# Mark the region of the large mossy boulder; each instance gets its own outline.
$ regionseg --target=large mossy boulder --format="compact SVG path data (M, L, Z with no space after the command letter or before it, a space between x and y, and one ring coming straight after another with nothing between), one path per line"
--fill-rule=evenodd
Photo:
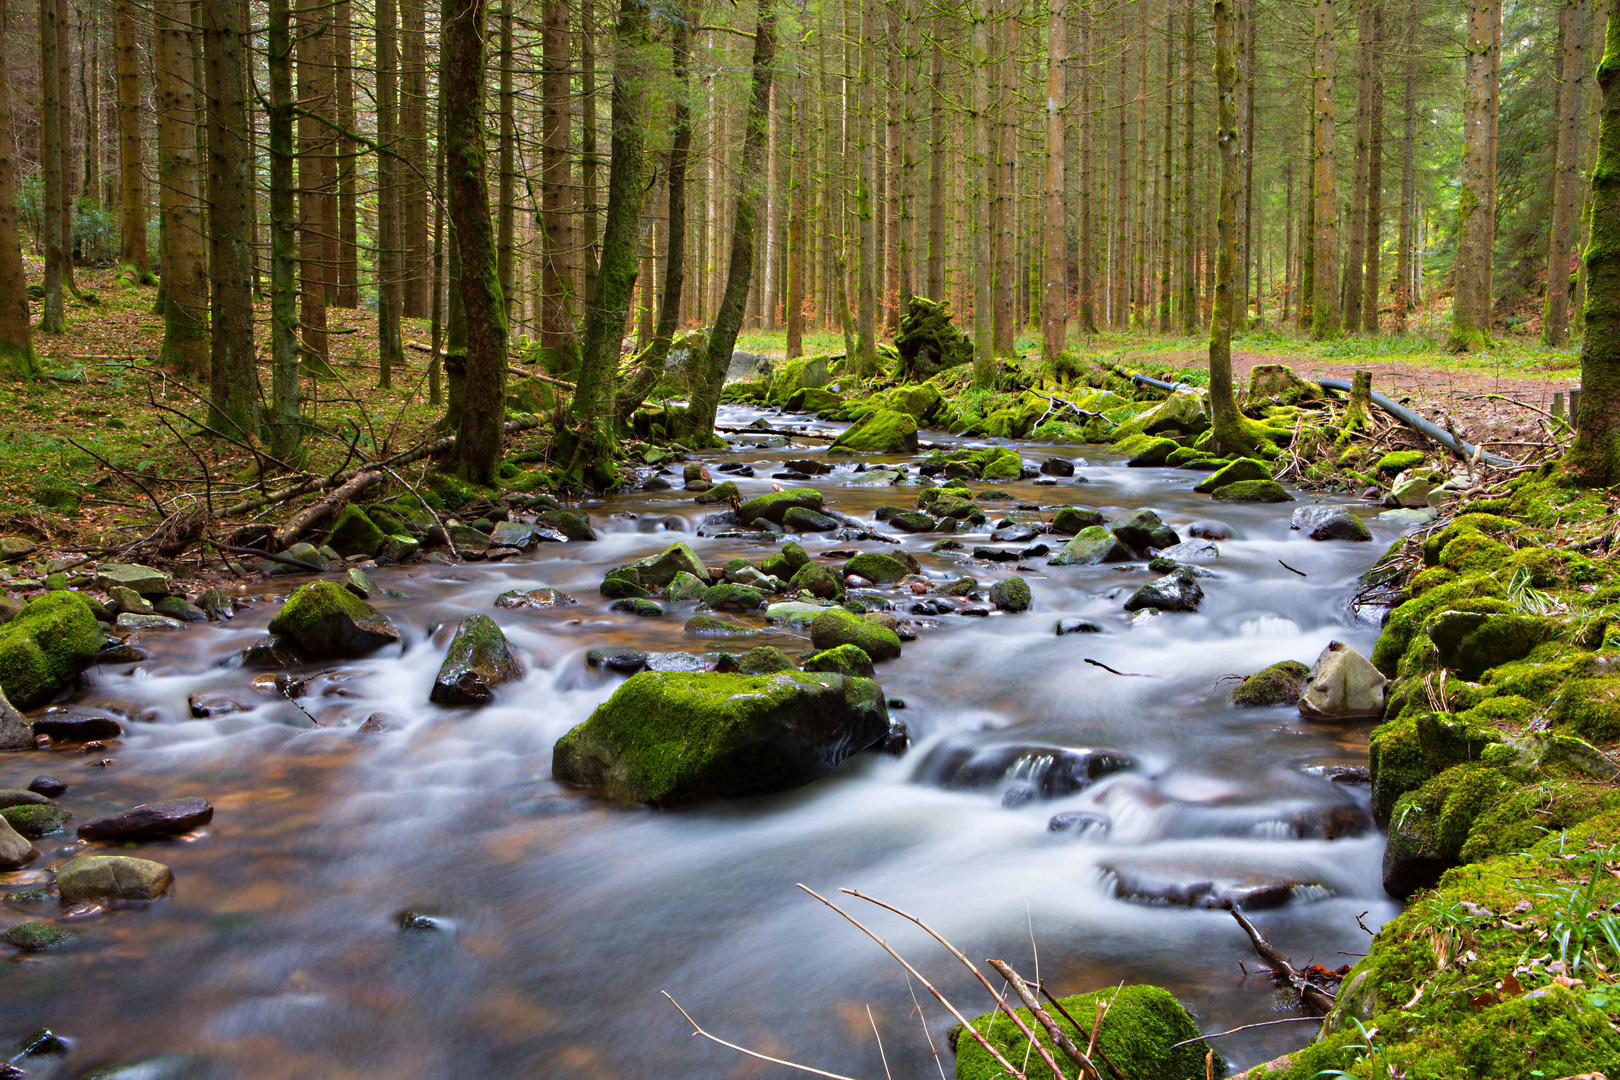
M430 694L430 700L438 704L456 706L481 706L492 702L494 688L504 683L519 680L523 675L522 667L511 654L504 634L492 619L481 613L462 619L455 632Z
M1097 1055L1113 1067L1105 1075L1125 1077L1129 1080L1188 1080L1206 1075L1206 1058L1212 1050L1201 1038L1197 1024L1171 993L1157 986L1137 984L1061 998L1061 1010L1051 1010L1052 1020L1081 1049L1089 1045L1099 1002L1107 1009L1096 1036ZM1024 1036L1005 1015L995 1011L969 1021L1009 1062L1021 1067L1028 1059L1031 1076L1041 1061ZM1007 1074L973 1035L956 1027L951 1033L956 1053L955 1080L995 1080ZM1016 1012L1068 1077L1076 1075L1076 1066L1050 1042L1050 1036L1026 1009ZM1215 1076L1225 1075L1226 1063L1217 1050L1212 1059ZM1066 1017L1072 1017L1087 1026L1079 1031Z
M899 559L883 553L873 552L861 552L847 560L843 568L844 576L855 575L879 585L894 584L911 572L907 565Z
M820 513L824 504L824 497L820 491L808 487L772 492L758 496L742 504L738 511L741 522L750 525L761 520L769 521L780 526L788 510L795 507L801 507Z
M708 573L706 567L691 548L683 542L677 541L655 556L650 556L627 565L634 569L636 581L644 588L665 588L682 572L707 581Z
M1048 565L1096 565L1104 563L1129 561L1134 555L1122 544L1109 529L1101 525L1084 527L1069 541L1048 559Z
M1073 536L1087 528L1107 525L1107 519L1103 514L1095 510L1071 506L1065 506L1058 510L1052 522L1052 531Z
M845 759L881 740L888 733L888 716L881 688L874 681L837 675L784 671L767 675L649 672L633 675L602 705L555 744L552 775L561 782L593 788L619 802L671 807L713 799L765 794L802 786L828 774Z
M365 511L352 503L344 506L328 534L327 545L344 557L375 555L388 538L388 534L374 523Z
M857 646L875 663L897 658L901 655L901 641L893 630L841 608L829 608L810 622L811 641L815 649L825 651L848 643Z
M1226 484L1213 492L1212 496L1216 501L1259 503L1278 503L1294 501L1293 497L1279 484L1271 480L1246 480Z
M28 708L45 701L92 664L103 646L104 638L88 600L76 593L57 590L30 601L12 620L0 626L0 692L18 708Z
M1151 509L1139 508L1128 513L1113 522L1110 529L1119 540L1132 549L1143 551L1153 548L1168 548L1180 543L1180 536L1171 528Z
M1375 821L1381 826L1387 826L1396 805L1402 796L1419 788L1430 779L1457 764L1479 760L1487 748L1502 741L1502 732L1471 720L1446 714L1420 711L1405 713L1375 729L1369 738L1368 761L1372 781L1371 806Z
M971 340L952 324L952 315L948 302L913 296L901 318L899 332L895 339L895 348L899 358L899 370L903 378L909 381L925 380L943 370L971 362L973 351Z
M1010 448L1003 447L984 464L980 477L985 483L998 483L1021 479L1023 467L1022 459L1016 451Z
M390 620L374 607L334 582L317 581L299 587L268 625L270 633L290 640L314 659L363 657L401 638Z
M1556 637L1564 628L1558 620L1543 617L1514 614L1487 614L1465 611L1445 611L1430 618L1423 627L1436 649L1440 663L1470 682L1477 682L1485 671L1525 657L1540 644Z
M855 452L882 453L914 453L917 449L917 421L909 414L889 409L878 409L857 421L833 442L832 446Z
M1449 769L1398 799L1391 816L1383 865L1383 885L1388 894L1403 901L1419 890L1434 886L1444 871L1463 862L1462 851L1476 818L1517 784L1501 770L1466 762Z
M1240 458L1221 467L1194 487L1195 492L1209 494L1229 484L1245 481L1260 480L1270 481L1273 475L1269 466L1264 462L1251 458Z

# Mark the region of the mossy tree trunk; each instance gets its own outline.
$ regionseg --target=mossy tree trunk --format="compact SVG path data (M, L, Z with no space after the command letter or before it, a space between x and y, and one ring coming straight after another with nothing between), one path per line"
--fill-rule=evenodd
M1336 143L1335 114L1336 46L1334 18L1334 0L1315 0L1315 46L1313 68L1313 134L1312 241L1313 257L1311 319L1311 337L1321 340L1336 336L1340 330L1337 264L1337 214L1335 177Z
M1549 230L1547 280L1541 340L1544 344L1555 347L1565 344L1569 331L1570 265L1576 221L1580 211L1580 116L1587 88L1584 0L1569 0L1559 6L1559 58L1560 82L1557 102L1555 167L1551 220Z
M270 0L268 12L267 62L270 99L267 112L270 165L269 211L270 229L272 395L268 431L272 453L286 462L301 442L296 294L297 224L294 179L294 109L292 70L293 39L290 0Z
M399 90L398 7L396 0L378 0L376 7L377 129L380 151L377 164L378 183L377 198L378 248L376 280L378 311L379 387L390 387L393 366L403 364L401 266L403 237L398 158Z
M1064 79L1067 60L1067 0L1050 0L1047 67L1046 196L1044 231L1042 310L1045 354L1048 360L1054 360L1066 347L1068 297L1067 293L1064 116L1060 103L1064 100Z
M1496 91L1493 58L1497 48L1497 31L1501 16L1500 0L1470 0L1465 41L1464 159L1457 199L1458 241L1454 269L1454 303L1447 348L1453 351L1475 350L1489 344L1491 235L1490 208L1491 148L1491 117Z
M648 88L645 51L648 45L648 12L639 0L623 0L615 30L615 58L612 88L609 188L595 295L589 305L581 344L579 372L571 412L579 433L574 464L588 463L602 451L604 409L612 401L613 386L620 361L621 344L639 269L641 208L646 185L644 176L645 116Z
M765 180L764 155L775 50L775 17L770 0L760 0L752 61L752 81L741 160L739 170L728 275L725 290L708 343L701 385L693 391L690 422L695 432L712 433L719 395L741 325L752 274L757 215ZM869 344L864 337L859 347L865 352ZM871 332L868 321L863 332Z
M974 83L973 146L977 176L970 186L969 223L973 240L973 328L974 350L972 386L976 389L990 388L994 380L994 320L992 290L992 226L989 220L987 196L992 187L994 168L991 140L989 73L988 0L975 0L972 10L972 37L971 62Z
M41 180L44 190L44 214L41 239L45 250L44 296L40 327L42 333L57 334L65 332L65 314L63 294L64 257L64 239L61 228L64 178L61 167L60 82L58 75L58 53L60 46L60 0L40 0L38 28L40 51L40 142Z
M1607 18L1602 58L1597 70L1601 97L1597 158L1591 181L1590 236L1585 252L1587 287L1584 309L1585 331L1581 360L1582 382L1575 440L1565 461L1565 469L1583 486L1605 487L1620 483L1620 11L1611 5Z
M143 171L143 142L139 112L139 59L133 0L116 0L115 37L121 228L120 262L133 283L147 285L155 280L149 268L147 248L147 218Z
M160 165L162 312L165 332L159 362L189 376L208 373L207 309L207 280L202 247L202 221L196 133L199 120L192 63L191 7L185 0L156 0L156 77Z
M16 191L12 156L14 146L10 128L9 86L4 51L0 49L0 375L13 378L31 378L39 373L39 366L32 347L30 317L19 239ZM6 33L5 0L0 0L0 37Z
M1247 434L1234 396L1231 348L1231 338L1234 316L1234 279L1236 275L1240 173L1235 92L1237 72L1233 54L1231 0L1214 0L1213 7L1217 117L1216 139L1220 158L1220 177L1217 226L1218 238L1209 346L1210 400L1216 448L1222 453L1246 455L1253 450L1253 441Z
M486 0L445 0L442 10L441 70L448 205L461 263L458 293L466 316L467 345L460 421L457 428L456 460L468 480L485 486L494 482L502 451L508 325L499 277L486 174L482 92L486 71L483 43L486 14Z

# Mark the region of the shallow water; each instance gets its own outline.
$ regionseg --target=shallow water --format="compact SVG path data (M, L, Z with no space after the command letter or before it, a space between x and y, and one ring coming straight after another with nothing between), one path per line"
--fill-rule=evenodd
M1151 505L1175 528L1210 517L1229 525L1201 611L1132 622L1120 604L1150 574L1144 565L1060 568L1025 559L1035 604L1027 614L933 618L878 675L914 740L903 758L861 754L827 780L784 795L674 812L633 811L596 802L550 780L550 746L622 681L584 665L587 647L717 652L680 633L692 603L654 621L610 613L595 588L605 570L684 538L709 565L770 550L746 540L697 537L707 512L682 491L627 494L588 505L601 541L551 546L510 562L372 570L377 582L407 595L378 601L407 640L368 660L315 668L301 710L257 691L232 657L261 634L290 578L259 594L232 622L146 636L147 663L98 670L71 707L125 718L127 737L94 755L75 748L0 756L0 787L21 787L43 772L72 784L59 802L81 820L143 801L199 793L216 803L214 824L189 838L141 847L177 873L171 898L73 921L83 941L70 952L7 959L0 969L0 1040L47 1025L73 1043L66 1060L30 1067L32 1076L64 1076L135 1054L195 1053L236 1077L705 1077L780 1073L695 1038L658 991L667 990L709 1030L760 1050L859 1077L884 1075L865 1007L872 1008L894 1076L937 1075L923 1025L942 1054L951 1018L866 937L794 887L861 889L923 917L975 959L999 956L1063 994L1143 980L1172 988L1209 1032L1291 1013L1256 968L1249 943L1228 913L1117 899L1118 876L1261 877L1306 883L1254 920L1295 962L1352 963L1377 925L1397 910L1380 889L1380 835L1300 840L1286 822L1325 808L1365 809L1366 793L1306 772L1310 766L1365 763L1366 725L1309 725L1290 709L1232 710L1221 677L1291 658L1309 662L1334 638L1369 652L1378 626L1345 609L1358 577L1395 534L1369 518L1375 544L1315 543L1288 529L1289 506L1220 505L1190 491L1200 473L1131 469L1085 448L1084 484L1001 483L1019 502L1092 506L1110 515ZM1043 762L979 790L943 784L937 763L952 752L1017 744L1111 750L1136 764L1072 795L1024 799ZM529 673L480 712L436 707L427 698L455 620L477 611L497 618ZM839 898L974 1016L990 1004L962 969L909 925L857 899ZM848 458L814 482L834 510L869 521L879 504L911 506L916 487L862 487ZM1312 1029L1301 1023L1241 1033L1217 1044L1241 1067L1296 1047ZM778 461L824 455L825 442L800 441L785 450L736 449L704 460L751 462L759 475L736 479L745 496L769 490ZM1015 567L925 551L938 536L898 537L942 581L968 572L987 584ZM494 610L497 593L542 585L572 593L581 606L547 611ZM214 719L191 719L186 699L197 692L225 694L253 708ZM401 934L395 918L408 908L440 916L444 932ZM55 904L5 902L0 925L58 914ZM1049 830L1055 813L1103 814L1112 828ZM1062 616L1093 618L1105 633L1053 635ZM39 842L52 863L79 849L69 833ZM884 547L805 536L808 551ZM1084 450L1020 445L1028 462ZM805 638L776 632L760 641L800 652ZM391 717L389 731L358 731L374 712ZM722 422L745 425L758 413L728 407ZM0 888L29 887L27 871Z

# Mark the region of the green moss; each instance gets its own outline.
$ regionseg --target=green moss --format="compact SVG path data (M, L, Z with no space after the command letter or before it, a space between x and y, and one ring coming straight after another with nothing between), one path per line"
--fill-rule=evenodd
M29 708L48 699L93 662L103 645L103 634L86 599L75 593L57 590L30 601L14 619L0 626L0 688L17 708Z
M400 637L394 625L374 607L334 582L317 581L299 587L271 620L268 628L270 633L290 638L311 655L321 658L336 656L356 657L365 655Z
M1369 767L1372 778L1372 811L1379 824L1387 823L1400 797L1419 788L1431 778L1458 764L1477 761L1486 746L1501 741L1502 735L1493 729L1444 714L1429 712L1409 712L1376 728L1369 738Z
M25 838L32 840L61 832L72 815L67 811L55 805L37 804L21 804L0 809L0 817L7 821L14 830Z
M0 937L0 941L15 948L28 952L43 951L64 947L72 943L76 936L70 931L50 923L28 922L9 927Z
M1389 678L1398 675L1400 661L1412 645L1429 617L1440 611L1452 608L1488 612L1510 610L1506 603L1497 599L1502 593L1502 585L1489 575L1476 575L1453 582L1431 587L1398 606L1390 613L1370 658L1376 667Z
M831 608L812 620L810 626L812 644L819 650L829 650L845 644L855 644L876 663L898 658L901 654L901 643L898 635L886 627L871 622L842 608Z
M1420 596L1431 589L1458 580L1457 572L1441 567L1429 567L1414 575L1407 585L1407 593L1413 597Z
M853 644L844 644L809 655L802 662L803 671L846 675L852 677L873 678L875 674L871 658L859 647Z
M1243 481L1268 481L1272 479L1272 469L1263 462L1252 458L1240 458L1222 467L1194 487L1194 492L1210 494L1227 485Z
M1439 557L1438 564L1462 574L1476 572L1490 572L1502 568L1512 556L1513 550L1505 544L1482 534L1462 534L1445 546Z
M389 535L376 525L366 513L357 506L350 504L344 506L328 535L327 544L344 557L359 555L370 556L375 554Z
M852 557L843 566L843 575L857 575L877 584L892 584L899 581L911 572L906 564L891 556L874 552L862 552Z
M805 562L791 576L788 582L788 590L806 593L822 599L835 600L842 598L844 594L844 587L841 575L831 568L821 564Z
M683 628L683 632L693 636L739 638L756 636L759 632L751 627L731 622L711 615L699 614L688 619Z
M753 611L765 606L767 594L756 588L729 582L723 582L706 589L703 595L703 603L715 610Z
M741 519L746 525L765 519L779 525L789 508L802 507L818 512L822 510L824 498L819 490L807 488L799 488L767 493L756 497L742 504L738 512Z
M1477 681L1486 670L1523 658L1539 645L1563 631L1563 625L1554 619L1513 614L1484 614L1460 610L1438 612L1425 623L1424 630L1435 646L1440 663L1454 670L1467 681Z
M1279 484L1270 480L1247 480L1228 484L1214 491L1211 496L1217 501L1268 503L1293 502L1293 497Z
M1244 679L1230 694L1232 705L1240 707L1257 707L1277 705L1290 705L1296 702L1303 690L1311 668L1299 661L1287 660L1269 666Z
M766 675L778 672L795 670L796 666L791 657L780 649L772 646L755 646L739 658L738 665L740 673L751 675Z
M1022 461L1018 453L1010 448L1003 448L984 465L980 478L988 483L1018 480L1022 474Z
M891 453L915 452L917 448L917 421L908 414L888 409L881 409L868 415L850 427L834 441L833 446L856 452Z
M1405 450L1386 453L1377 461L1373 468L1378 473L1389 476L1393 476L1409 469L1422 465L1426 459L1424 452L1419 450Z
M1171 993L1156 986L1138 984L1061 998L1062 1010L1088 1026L1080 1032L1056 1011L1051 1018L1078 1047L1088 1046L1099 1000L1108 1009L1096 1036L1099 1055L1130 1080L1184 1080L1205 1075L1205 1057L1212 1049L1200 1039L1197 1025ZM1028 1056L1031 1076L1039 1069L1051 1075L1019 1030L1004 1014L996 1010L969 1021L1014 1066L1022 1066ZM998 1064L975 1038L963 1031L955 1031L956 1080L994 1080L1005 1075ZM1050 1043L1050 1037L1026 1009L1016 1012L1060 1066L1065 1077L1076 1077L1078 1067ZM1214 1054L1216 1076L1225 1075L1225 1061L1217 1050ZM1192 1040L1179 1048L1175 1043Z
M621 598L648 598L652 592L642 584L639 570L634 565L608 570L599 587L599 592L605 597L616 599Z
M1128 458L1127 465L1134 467L1151 467L1164 465L1172 452L1179 448L1179 444L1171 439L1138 433L1124 437L1115 442L1114 449Z

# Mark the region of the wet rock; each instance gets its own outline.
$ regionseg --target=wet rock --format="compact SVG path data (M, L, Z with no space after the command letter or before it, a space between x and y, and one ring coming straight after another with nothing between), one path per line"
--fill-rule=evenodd
M1310 505L1298 508L1293 512L1290 525L1292 529L1306 532L1310 539L1318 541L1346 540L1351 541L1370 541L1372 537L1365 524L1346 506Z
M499 595L494 602L496 607L507 609L546 609L570 606L577 606L579 602L573 597L554 588L540 588L526 591L518 590L510 590Z
M1124 611L1135 612L1149 609L1168 612L1195 612L1203 600L1203 592L1194 575L1186 569L1165 576L1138 588L1125 603Z
M403 912L397 917L396 922L401 931L407 933L429 933L441 930L443 926L442 921L432 916L418 911L408 910Z
M1258 707L1295 704L1303 691L1310 672L1306 665L1298 661L1286 660L1269 666L1243 679L1230 695L1231 704L1240 707Z
M293 642L277 635L263 635L241 653L243 667L248 669L273 670L286 669L305 662L308 658Z
M1050 817L1047 828L1049 832L1067 834L1076 838L1099 841L1105 838L1111 828L1111 820L1104 814L1083 810L1062 812Z
M1134 556L1105 526L1091 526L1083 529L1047 560L1049 565L1096 565L1106 563L1128 561Z
M560 782L595 788L616 801L670 807L713 799L761 794L799 787L829 773L847 757L883 739L890 727L882 693L875 681L832 675L783 671L772 675L643 673L631 677L585 721L559 740L553 753L553 774Z
M72 815L67 811L53 804L33 804L16 805L0 809L0 816L20 835L31 840L61 832Z
M1072 460L1054 457L1046 459L1041 463L1039 470L1042 475L1062 477L1072 477L1075 473L1075 466Z
M209 621L209 616L203 609L191 603L181 596L170 595L159 599L153 604L155 613L181 622L198 623Z
M1043 534L1038 526L1027 523L1014 523L1014 524L998 528L993 532L991 538L993 542L1023 544Z
M249 707L223 694L215 693L194 693L188 697L189 714L195 718L212 718L247 711Z
M721 619L711 615L699 615L692 616L683 626L683 632L688 635L695 636L723 638L739 638L755 636L760 632L755 628Z
M732 611L754 611L766 606L767 594L756 588L727 582L709 587L703 594L703 603L713 610Z
M631 598L624 598L614 601L608 609L612 612L632 615L639 617L659 617L665 614L665 609L655 602L647 599Z
M891 756L902 756L909 747L910 743L909 732L904 721L891 717L888 732L883 739L868 749ZM892 699L888 704L890 708L903 708L905 703Z
M581 512L563 510L546 516L549 524L554 525L569 542L589 542L597 540L597 536L586 515Z
M1076 535L1087 528L1106 525L1107 518L1098 511L1078 507L1066 506L1058 510L1052 522L1052 528L1054 532L1070 535Z
M32 726L28 719L7 700L4 693L0 690L0 753L33 749L35 745Z
M59 871L57 881L58 894L63 903L126 901L152 901L164 895L173 883L173 874L168 867L158 862L125 856L81 856L66 863Z
M998 580L991 588L989 594L992 604L999 610L1016 613L1028 610L1032 602L1032 594L1028 583L1021 578L1009 577Z
M170 577L161 571L138 564L103 563L98 567L94 580L95 586L105 592L115 586L122 586L130 588L144 596L161 596L169 593Z
M0 789L0 809L25 805L54 805L51 798L32 790L16 789Z
M55 742L83 742L116 739L123 735L123 730L118 721L106 716L60 712L49 712L32 723L34 735L47 735Z
M1056 636L1079 633L1084 634L1102 633L1103 629L1100 625L1090 620L1076 617L1059 619L1056 625Z
M330 560L320 549L307 542L300 542L292 545L283 552L284 556L316 569L312 570L277 562L269 564L269 569L272 574L279 575L294 573L324 572L329 568Z
M869 679L875 676L872 660L865 652L855 645L845 644L813 654L804 660L802 666L804 671L836 674Z
M1214 491L1212 497L1219 501L1254 503L1277 503L1294 501L1293 497L1281 485L1269 480L1250 480L1228 484Z
M104 644L104 635L87 601L79 594L56 590L30 601L13 620L0 625L0 693L19 709L31 708L52 696L95 661Z
M948 600L937 598L930 598L914 604L909 608L910 614L928 616L939 616L953 614L956 610L956 606Z
M72 932L53 924L40 922L28 922L9 927L0 937L0 941L24 952L40 952L63 948L73 943L76 937Z
M743 524L751 525L761 521L768 521L780 526L788 510L797 506L819 513L822 509L824 501L822 493L816 489L798 488L764 494L742 504L738 511L738 515Z
M851 575L858 576L876 584L894 584L912 572L912 568L894 556L875 552L862 552L849 559L843 566L843 573L846 579Z
M708 577L707 568L687 544L677 541L655 556L648 557L629 564L620 571L634 571L630 576L644 589L663 589L680 573L684 572L706 581ZM610 577L619 571L610 571ZM607 595L604 581L604 595Z
M701 599L703 592L709 587L705 581L686 571L679 571L664 589L664 597L671 602L682 602Z
M972 551L972 558L988 561L1003 563L1017 562L1022 556L1019 551L1006 549L977 546Z
M125 811L84 822L77 828L77 836L87 840L131 839L182 834L203 826L212 821L215 807L204 798L193 796L136 806Z
M1365 766L1324 765L1308 767L1305 771L1314 775L1318 775L1335 783L1348 784L1371 784L1371 773L1369 768Z
M1151 548L1167 548L1179 543L1180 539L1176 532L1165 524L1152 509L1140 508L1126 514L1112 523L1111 531L1120 542L1133 549L1144 551Z
M891 526L904 532L913 533L924 533L936 531L939 524L931 517L919 512L902 510L892 515L887 521Z
M1189 537L1214 541L1232 539L1235 534L1231 527L1222 522L1212 520L1203 519L1192 522L1184 530Z
M834 531L840 527L839 521L826 515L804 507L790 507L784 514L781 523L786 530L802 533L817 533Z
M1381 718L1384 710L1387 680L1365 657L1349 646L1335 640L1329 644L1318 657L1307 679L1306 687L1298 701L1300 716L1312 720L1375 720Z
M587 666L620 673L629 674L645 670L648 666L649 654L643 650L627 649L596 649L588 650L585 658Z
M386 535L361 508L349 503L342 508L328 535L327 544L342 556L372 556L380 549L386 539Z
M783 671L797 670L797 666L789 655L774 646L757 646L750 649L738 659L737 669L740 673L750 675L765 675Z
M818 615L810 624L811 642L817 650L827 650L846 644L856 645L876 663L898 658L901 654L901 640L893 630L874 623L841 608L830 608Z
M963 550L964 546L961 542L954 539L947 538L937 541L928 548L931 553L935 553L957 551Z
M914 453L917 448L917 421L909 414L888 409L879 409L863 417L835 439L832 446L851 451L866 453Z
M407 562L416 556L420 549L420 542L413 537L402 535L391 535L385 541L377 556L378 560L396 564Z
M20 868L38 857L38 851L29 840L16 831L5 818L0 817L0 870L8 870Z
M770 624L784 626L794 629L807 629L812 621L828 610L828 606L799 601L790 601L770 604L765 611L766 622Z
M1251 458L1241 458L1221 467L1194 487L1196 493L1211 494L1223 487L1233 483L1248 481L1271 481L1273 476L1271 469L1265 462Z
M511 654L506 640L498 625L486 615L474 614L462 620L455 632L430 694L430 700L436 704L456 706L481 706L492 702L494 688L508 682L520 680L523 676L523 669Z
M1399 477L1382 502L1386 507L1412 509L1429 507L1428 498L1434 486L1425 476Z
M740 490L734 481L724 481L707 489L696 495L694 501L701 505L707 505L727 502L734 499L740 500L741 496ZM692 490L689 482L688 489Z
M1319 884L1298 878L1235 867L1213 870L1201 866L1141 861L1121 861L1103 868L1112 874L1116 898L1142 903L1208 908L1227 908L1235 905L1247 910L1261 910L1283 906L1295 897L1297 888Z
M154 613L153 604L132 588L114 585L107 590L109 600L116 611L120 614L124 613L150 615Z
M252 683L254 689L274 697L292 700L305 696L307 692L307 685L305 681L285 672L277 672L273 674L267 673L256 676Z
M27 791L52 799L56 798L63 794L69 789L69 785L58 779L43 775L35 777L28 786Z
M1195 539L1182 542L1159 551L1159 557L1181 563L1194 563L1212 561L1219 557L1219 547L1209 540Z
M796 459L783 462L785 468L811 475L823 475L833 472L833 466L813 459Z
M506 547L526 551L536 546L540 539L533 525L509 520L496 523L490 533L489 540L491 547Z
M1416 528L1436 520L1440 514L1436 508L1425 506L1421 508L1386 510L1377 515L1377 520L1385 524L1407 529Z
M119 631L130 632L166 630L178 630L183 628L183 624L177 619L155 614L137 614L125 612L119 615L114 627Z
M1025 786L1039 798L1061 797L1083 790L1105 775L1134 768L1136 763L1129 756L1117 751L1036 744L1018 744L994 746L956 745L946 743L935 746L918 765L916 777L950 790L990 790L1015 785Z
M642 485L642 490L651 492L656 491L665 491L670 490L673 486L670 481L661 476L653 475L646 480Z
M362 657L399 640L398 630L381 612L335 583L328 581L316 581L299 587L271 621L268 628L272 634L288 637L305 652L317 659Z
M1423 626L1437 652L1440 663L1470 682L1478 681L1488 669L1525 657L1538 645L1556 636L1563 627L1559 620L1535 616L1510 614L1485 614L1462 611L1444 611L1430 618Z
M1128 467L1156 467L1164 465L1171 454L1180 448L1173 439L1161 438L1149 438L1138 446L1127 461Z

